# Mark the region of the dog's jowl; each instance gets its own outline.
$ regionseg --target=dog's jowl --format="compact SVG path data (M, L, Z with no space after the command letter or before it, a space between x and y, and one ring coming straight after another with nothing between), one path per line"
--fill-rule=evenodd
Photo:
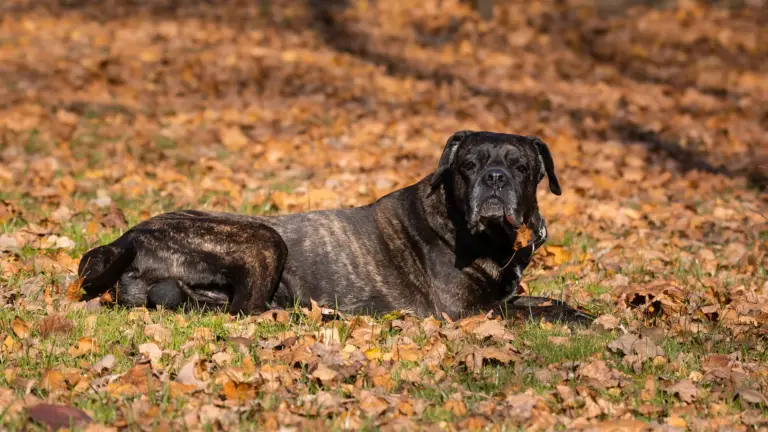
M508 314L587 322L592 317L555 300L517 296L523 270L528 266L534 251L544 243L548 234L536 200L537 185L547 176L549 191L558 195L562 192L548 146L536 137L486 132L459 131L449 138L435 172L410 186L391 193L372 204L363 207L268 217L258 217L215 212L185 211L162 214L136 225L115 241L85 253L78 268L86 293L93 297L111 289L119 304L174 307L189 306L224 308L233 313L257 313L272 305L291 307L298 301L305 304L312 300L353 313L379 313L403 309L426 315L458 317L493 309ZM523 225L534 234L529 244L521 249L513 246Z

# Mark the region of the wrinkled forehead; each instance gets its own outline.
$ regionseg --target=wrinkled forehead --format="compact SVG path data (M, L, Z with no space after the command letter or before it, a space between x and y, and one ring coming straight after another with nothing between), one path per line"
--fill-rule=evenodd
M523 136L507 134L487 133L476 133L467 137L460 149L459 154L464 157L477 157L481 159L489 159L499 157L504 159L511 158L524 158L533 156L533 148L528 142L528 138Z

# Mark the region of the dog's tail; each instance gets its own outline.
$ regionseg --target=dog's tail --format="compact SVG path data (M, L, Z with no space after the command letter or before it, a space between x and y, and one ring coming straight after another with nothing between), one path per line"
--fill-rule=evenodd
M115 246L110 244L97 247L84 254L79 264L78 270L78 274L82 279L82 287L85 291L88 297L92 298L100 295L114 287L128 266L132 263L136 256L136 249L132 244L125 248Z

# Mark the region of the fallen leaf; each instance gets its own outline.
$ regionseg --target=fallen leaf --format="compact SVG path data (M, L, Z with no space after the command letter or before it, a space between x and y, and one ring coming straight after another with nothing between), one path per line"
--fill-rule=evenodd
M548 341L554 345L559 346L565 346L570 345L571 338L567 337L555 336L548 336Z
M15 236L8 234L2 234L0 237L0 252L11 251L15 250L15 249L19 248L18 242Z
M311 304L310 308L301 308L302 312L314 323L318 325L322 324L322 310L314 299L310 299Z
M527 225L523 225L517 232L514 244L513 249L517 251L518 250L528 246L532 240L532 231L528 229Z
M650 338L641 338L635 335L629 333L619 337L608 345L608 347L611 351L620 352L626 355L637 355L641 360L652 359L658 356L664 357L666 355L663 349L655 344Z
M386 401L369 391L364 390L360 392L359 401L359 408L369 416L372 417L377 417L387 410L389 406Z
M383 357L383 353L381 349L378 347L373 347L371 348L366 350L365 352L365 356L370 360L374 360L379 359Z
M91 353L96 353L100 350L95 340L89 337L80 338L76 344L70 348L68 352L70 356L77 357L82 356Z
M49 370L44 373L39 383L39 387L50 392L54 391L58 391L67 390L66 378L64 377L63 373L57 370Z
M502 322L497 320L486 320L481 323L472 329L472 333L481 338L496 337L500 338L504 337L508 333Z
M139 353L145 355L147 359L154 360L159 359L162 355L162 350L154 343L145 343L140 345L139 345L138 349Z
M734 266L740 263L747 253L747 249L745 245L741 243L730 243L723 252L724 260L729 266Z
M286 323L290 321L290 313L285 310L269 310L264 312L256 318L256 322L269 321L281 323Z
M66 222L70 220L74 213L72 210L65 206L61 206L51 213L52 219L60 223Z
M399 345L394 348L393 353L393 359L400 361L410 361L414 362L419 360L421 356L417 346L413 345L407 346Z
M198 327L194 329L192 337L193 340L201 342L206 342L213 341L215 337L214 333L210 328L204 327Z
M74 324L67 318L59 314L54 313L45 317L37 323L38 330L43 337L53 334L66 334L72 331Z
M48 404L43 403L30 407L27 411L28 415L32 420L53 430L68 428L73 425L78 426L91 423L91 418L83 411L69 406Z
M12 322L12 328L15 335L20 339L24 339L29 336L30 332L30 328L28 324L20 317L16 316Z
M232 359L232 355L228 353L224 352L218 352L212 356L212 360L213 360L215 364L221 367L230 364L230 363Z
M144 327L143 334L156 342L161 344L169 340L171 336L171 331L165 328L160 324L151 324Z
M196 354L189 358L186 364L182 367L177 376L176 381L179 383L184 384L193 385L200 388L206 385L206 382L199 379L196 375L196 371L198 367L199 360L199 355Z
M702 369L705 371L710 371L716 369L725 368L729 365L731 360L727 355L719 354L709 354L703 359L702 364Z
M324 384L328 384L334 380L340 375L335 371L329 368L325 365L321 363L317 368L311 375L315 378L319 380Z
M591 325L597 330L602 331L606 331L614 329L618 327L620 321L617 317L610 315L601 315L594 320Z
M249 140L242 131L239 127L231 127L220 130L220 137L222 144L230 150L239 150L249 144Z
M618 383L615 374L605 361L601 360L595 360L581 365L578 370L577 375L586 381L594 387L599 389L603 389L616 386Z
M459 417L463 416L467 414L467 408L462 400L450 399L444 403L443 408L444 409L450 412L455 416Z
M82 296L83 292L82 288L83 278L77 278L67 286L65 297L71 301L76 302L80 300Z
M129 226L126 218L123 212L116 204L112 202L108 211L99 221L102 227L109 229L125 229Z
M688 425L686 421L682 418L677 416L671 416L667 419L666 424L674 428L686 429Z
M244 383L237 383L232 380L226 382L222 388L222 394L229 400L240 402L245 402L254 399L256 395L256 391L252 384Z
M686 379L666 388L665 391L672 395L677 395L684 402L691 403L697 398L699 394L699 390L694 383L690 380Z
M736 394L743 400L751 404L756 404L761 405L768 406L768 398L760 392L747 388L737 389Z
M101 374L112 370L116 363L116 359L114 355L108 354L92 366L92 370L97 374Z
M12 353L17 351L21 347L21 343L15 340L12 335L7 335L3 343L2 350L6 353Z

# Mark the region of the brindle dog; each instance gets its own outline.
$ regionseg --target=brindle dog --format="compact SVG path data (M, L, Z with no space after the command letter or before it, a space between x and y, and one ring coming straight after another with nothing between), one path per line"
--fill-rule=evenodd
M538 183L547 175L551 193L562 194L548 146L536 137L488 132L459 131L449 138L436 171L413 185L388 194L370 205L354 208L267 217L190 210L162 214L136 225L115 241L85 253L78 268L87 295L97 296L110 289L120 305L177 307L192 304L226 309L232 313L258 313L269 307L308 304L311 299L349 313L380 313L404 309L423 315L458 317L493 309L511 315L586 323L594 317L553 299L517 295L522 272L529 264L534 251L545 243L548 231L538 209L536 193ZM533 233L533 240L520 250L512 247L523 224Z

